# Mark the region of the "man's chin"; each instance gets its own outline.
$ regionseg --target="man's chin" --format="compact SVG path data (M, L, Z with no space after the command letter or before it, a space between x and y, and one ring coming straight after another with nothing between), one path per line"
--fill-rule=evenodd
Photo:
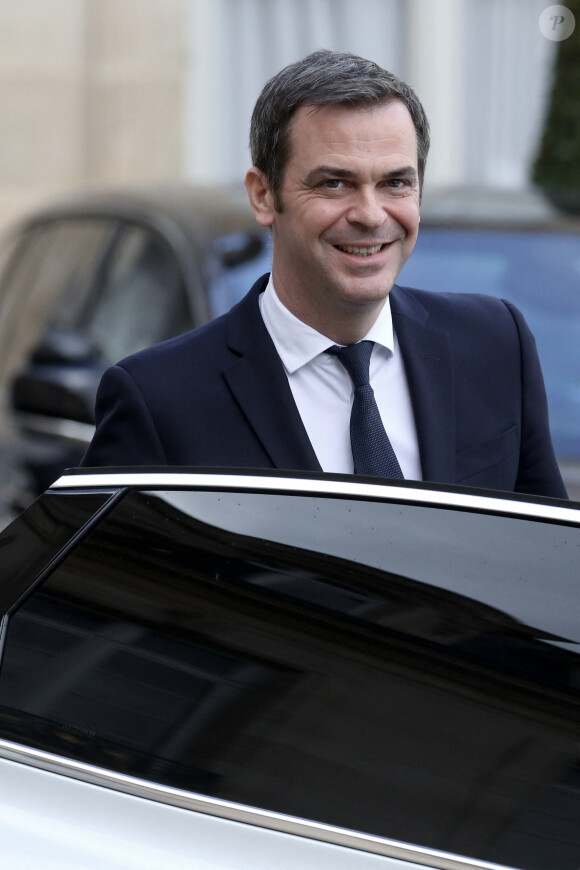
M354 303L363 304L370 304L382 302L386 299L394 283L394 278L392 274L382 274L379 276L373 276L373 280L360 280L354 279L350 282L345 282L343 289L343 295Z
M375 308L378 313L384 304L390 292L391 285L378 288L359 288L351 287L341 293L337 303L345 310L349 310L355 313L361 312L365 310L369 311Z

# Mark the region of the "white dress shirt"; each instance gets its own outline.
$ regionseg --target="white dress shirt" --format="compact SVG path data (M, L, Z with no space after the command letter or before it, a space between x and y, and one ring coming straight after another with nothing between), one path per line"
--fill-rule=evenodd
M350 441L350 416L353 397L352 382L347 372L335 356L324 352L333 345L332 341L295 317L280 301L270 277L266 290L260 295L260 309L266 326L284 366L297 407L320 465L324 472L353 473L353 462ZM405 478L418 480L422 479L416 428L403 361L393 327L388 298L376 321L364 338L375 342L370 363L370 379L381 417Z

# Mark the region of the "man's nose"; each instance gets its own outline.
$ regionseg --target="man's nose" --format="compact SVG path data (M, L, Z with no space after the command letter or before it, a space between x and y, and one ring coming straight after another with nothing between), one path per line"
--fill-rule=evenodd
M385 222L386 216L384 205L384 197L374 190L361 188L353 198L347 216L350 223L356 223L368 227L379 227Z

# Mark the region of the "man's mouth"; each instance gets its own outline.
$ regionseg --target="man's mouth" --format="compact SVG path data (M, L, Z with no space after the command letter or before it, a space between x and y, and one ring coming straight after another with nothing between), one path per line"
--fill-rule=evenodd
M378 253L384 247L384 243L372 246L364 246L342 245L336 245L337 249L346 253L364 257Z

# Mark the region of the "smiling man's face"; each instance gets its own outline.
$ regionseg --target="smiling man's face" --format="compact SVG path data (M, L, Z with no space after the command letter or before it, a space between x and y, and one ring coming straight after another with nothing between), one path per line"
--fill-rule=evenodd
M285 169L280 197L281 211L276 210L272 193L264 191L258 210L252 197L251 183L248 188L259 222L273 229L273 277L276 290L282 301L297 317L335 340L340 323L355 321L369 329L383 305L400 271L414 248L419 227L419 193L416 134L410 114L402 102L395 100L388 104L370 108L352 108L342 105L319 108L302 106L292 120L290 131L290 157Z

